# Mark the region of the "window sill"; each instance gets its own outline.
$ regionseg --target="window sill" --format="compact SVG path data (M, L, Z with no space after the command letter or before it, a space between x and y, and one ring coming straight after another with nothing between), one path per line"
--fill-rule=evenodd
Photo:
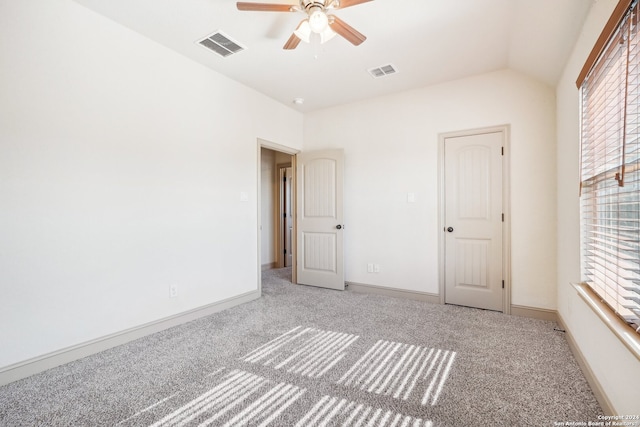
M581 283L572 283L577 292L580 296L587 304L632 353L640 361L640 335L614 313L591 289L588 285Z

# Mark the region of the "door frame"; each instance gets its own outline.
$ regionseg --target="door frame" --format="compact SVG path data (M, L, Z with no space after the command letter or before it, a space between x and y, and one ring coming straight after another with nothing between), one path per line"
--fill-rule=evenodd
M502 241L503 247L503 277L505 282L503 304L503 314L511 314L511 220L510 185L510 124L495 126L443 133L439 133L438 160L438 201L439 211L438 215L439 275L439 285L440 303L445 305L445 286L446 282L445 271L445 225L445 142L446 138L469 136L491 133L502 132L504 141L504 153L502 157L502 181L503 212L504 216Z
M257 162L256 166L257 174L257 216L256 220L257 238L257 260L256 258L257 271L258 291L262 293L262 275L261 252L261 237L262 219L261 210L262 205L261 194L262 179L261 157L261 149L264 148L287 154L291 156L291 166L295 169L297 157L296 157L300 150L272 142L258 137L257 142ZM297 283L297 260L296 256L297 250L297 241L295 233L292 242L293 257L292 262L292 283ZM294 173L291 185L292 196L293 222L293 233L297 232L296 208L295 203L296 177Z
M277 216L278 218L276 230L278 237L276 241L277 253L276 261L278 268L283 268L286 264L286 257L284 253L284 249L286 245L285 236L286 220L282 216L284 212L283 206L286 200L285 187L283 184L282 175L283 169L286 173L286 168L292 168L292 162L282 163L276 164L276 169L278 176L278 191ZM295 201L295 195L290 194L290 204L291 212L288 213L292 216L292 227L294 220L293 215L295 211L293 204ZM294 189L293 183L294 179L294 175L293 172L289 190L291 194ZM292 248L288 248L292 251L294 245L293 241L296 237L292 236L291 241ZM292 267L295 256L292 252Z

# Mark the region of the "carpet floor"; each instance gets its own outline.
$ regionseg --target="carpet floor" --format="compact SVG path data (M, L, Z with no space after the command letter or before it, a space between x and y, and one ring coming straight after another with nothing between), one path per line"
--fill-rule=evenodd
M568 347L564 334L554 330L556 323L475 309L294 285L289 282L290 269L278 269L263 273L263 298L156 334L0 387L0 426L153 426L196 425L229 426L395 426L399 427L460 426L552 426L556 423L595 421L602 412Z

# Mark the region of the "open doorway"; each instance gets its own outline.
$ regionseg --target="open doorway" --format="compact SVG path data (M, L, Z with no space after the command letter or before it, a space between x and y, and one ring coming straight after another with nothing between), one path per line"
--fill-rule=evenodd
M259 289L262 293L262 278L275 272L285 280L282 270L286 270L290 283L345 290L343 248L344 235L343 212L343 183L344 153L342 149L321 150L302 153L296 150L266 141L258 140L258 255ZM288 179L280 180L281 174ZM287 170L290 166L290 171L287 178ZM278 268L287 264L292 266Z
M295 284L295 215L294 211L295 203L295 182L294 178L295 158L295 153L285 147L281 148L277 145L260 141L259 145L260 199L259 208L260 222L259 235L260 233L259 256L261 276L270 270L287 268L287 278Z

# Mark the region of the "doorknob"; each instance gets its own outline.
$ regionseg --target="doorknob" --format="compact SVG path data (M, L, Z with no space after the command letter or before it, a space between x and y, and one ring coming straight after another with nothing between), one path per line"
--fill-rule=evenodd
M450 233L454 231L454 228L452 227L448 227L446 231L450 232Z
M336 226L336 229L340 230L341 228L342 230L342 224L341 226L340 224Z

